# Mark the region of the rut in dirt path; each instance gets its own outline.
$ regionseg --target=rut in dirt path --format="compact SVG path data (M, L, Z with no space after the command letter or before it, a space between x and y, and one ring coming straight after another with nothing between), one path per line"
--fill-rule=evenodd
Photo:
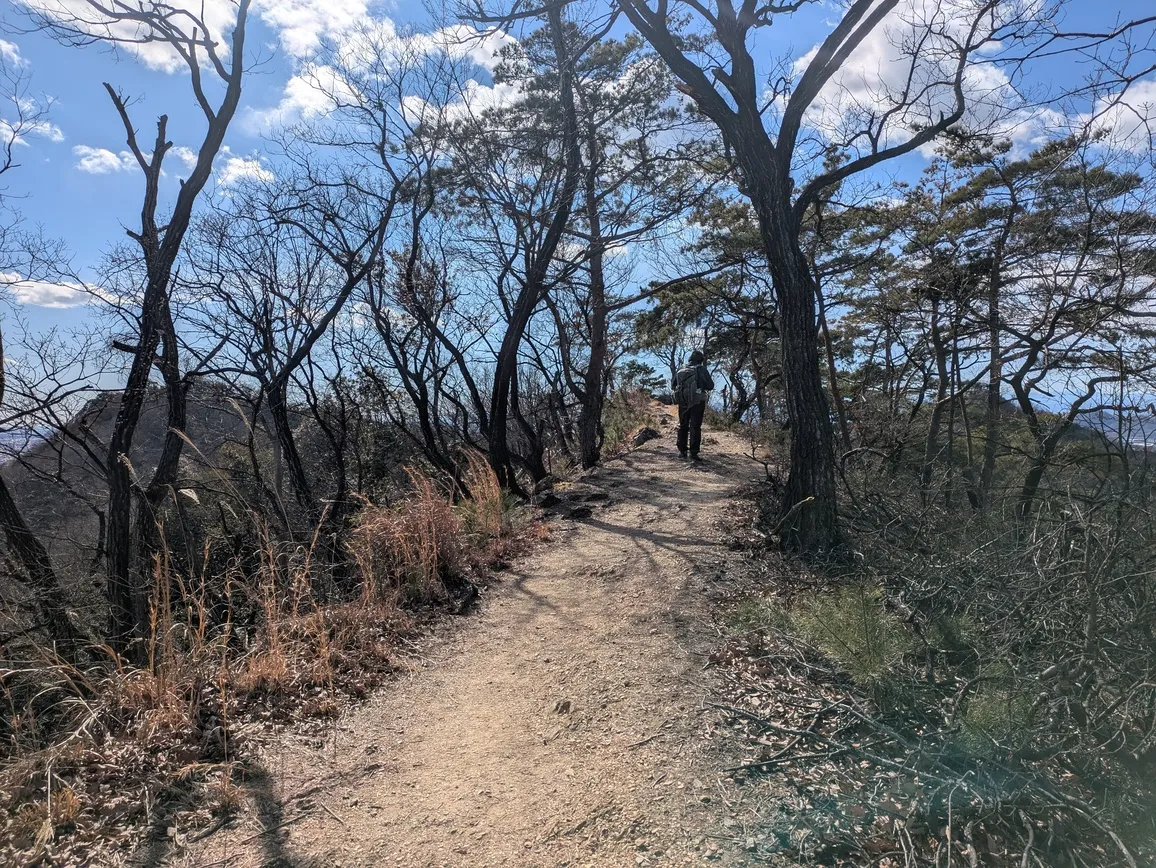
M606 493L587 519L557 522L550 540L488 592L479 612L430 654L437 659L344 718L328 744L313 749L288 739L264 752L264 773L246 785L250 806L237 824L170 860L168 864L250 866L514 866L698 864L715 855L709 832L718 831L722 808L715 784L720 763L708 738L717 717L703 706L711 685L704 665L714 639L704 589L725 563L722 525L729 496L753 475L737 438L718 432L707 435L708 462L696 469L676 460L671 435L613 461L584 480Z

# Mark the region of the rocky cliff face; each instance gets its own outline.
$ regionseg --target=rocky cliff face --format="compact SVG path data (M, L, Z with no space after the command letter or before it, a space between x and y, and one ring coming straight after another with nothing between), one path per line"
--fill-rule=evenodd
M119 394L106 392L91 400L60 432L37 432L37 436L9 440L2 472L27 521L49 550L54 566L80 606L95 595L94 575L99 576L102 568L97 559L107 492L103 469L109 437L119 405ZM202 389L190 393L188 438L197 448L186 448L181 462L193 474L218 458L221 448L230 443L245 444L248 429L236 409L218 390ZM163 392L157 389L147 396L129 460L138 479L147 484L156 466L167 430L167 415ZM0 581L6 594L9 588L0 569Z

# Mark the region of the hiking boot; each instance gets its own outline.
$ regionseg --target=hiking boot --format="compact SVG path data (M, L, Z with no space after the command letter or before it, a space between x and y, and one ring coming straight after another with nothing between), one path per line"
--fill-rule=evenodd
M685 451L680 451L679 456L680 460L687 460L688 458L688 453Z
M695 464L699 464L703 463L703 459L702 459L696 454L690 456L690 461Z

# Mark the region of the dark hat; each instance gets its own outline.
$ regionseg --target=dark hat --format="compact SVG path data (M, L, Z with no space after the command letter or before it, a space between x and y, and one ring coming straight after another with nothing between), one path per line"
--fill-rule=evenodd
M703 352L699 350L694 350L689 357L689 362L692 364L699 364L705 361L705 356Z

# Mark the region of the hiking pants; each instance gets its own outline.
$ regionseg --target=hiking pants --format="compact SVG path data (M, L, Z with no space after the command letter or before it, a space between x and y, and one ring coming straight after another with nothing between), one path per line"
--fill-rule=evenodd
M677 446L680 454L688 453L693 457L698 455L701 442L701 431L706 404L702 402L688 407L679 406L679 424L677 436Z

